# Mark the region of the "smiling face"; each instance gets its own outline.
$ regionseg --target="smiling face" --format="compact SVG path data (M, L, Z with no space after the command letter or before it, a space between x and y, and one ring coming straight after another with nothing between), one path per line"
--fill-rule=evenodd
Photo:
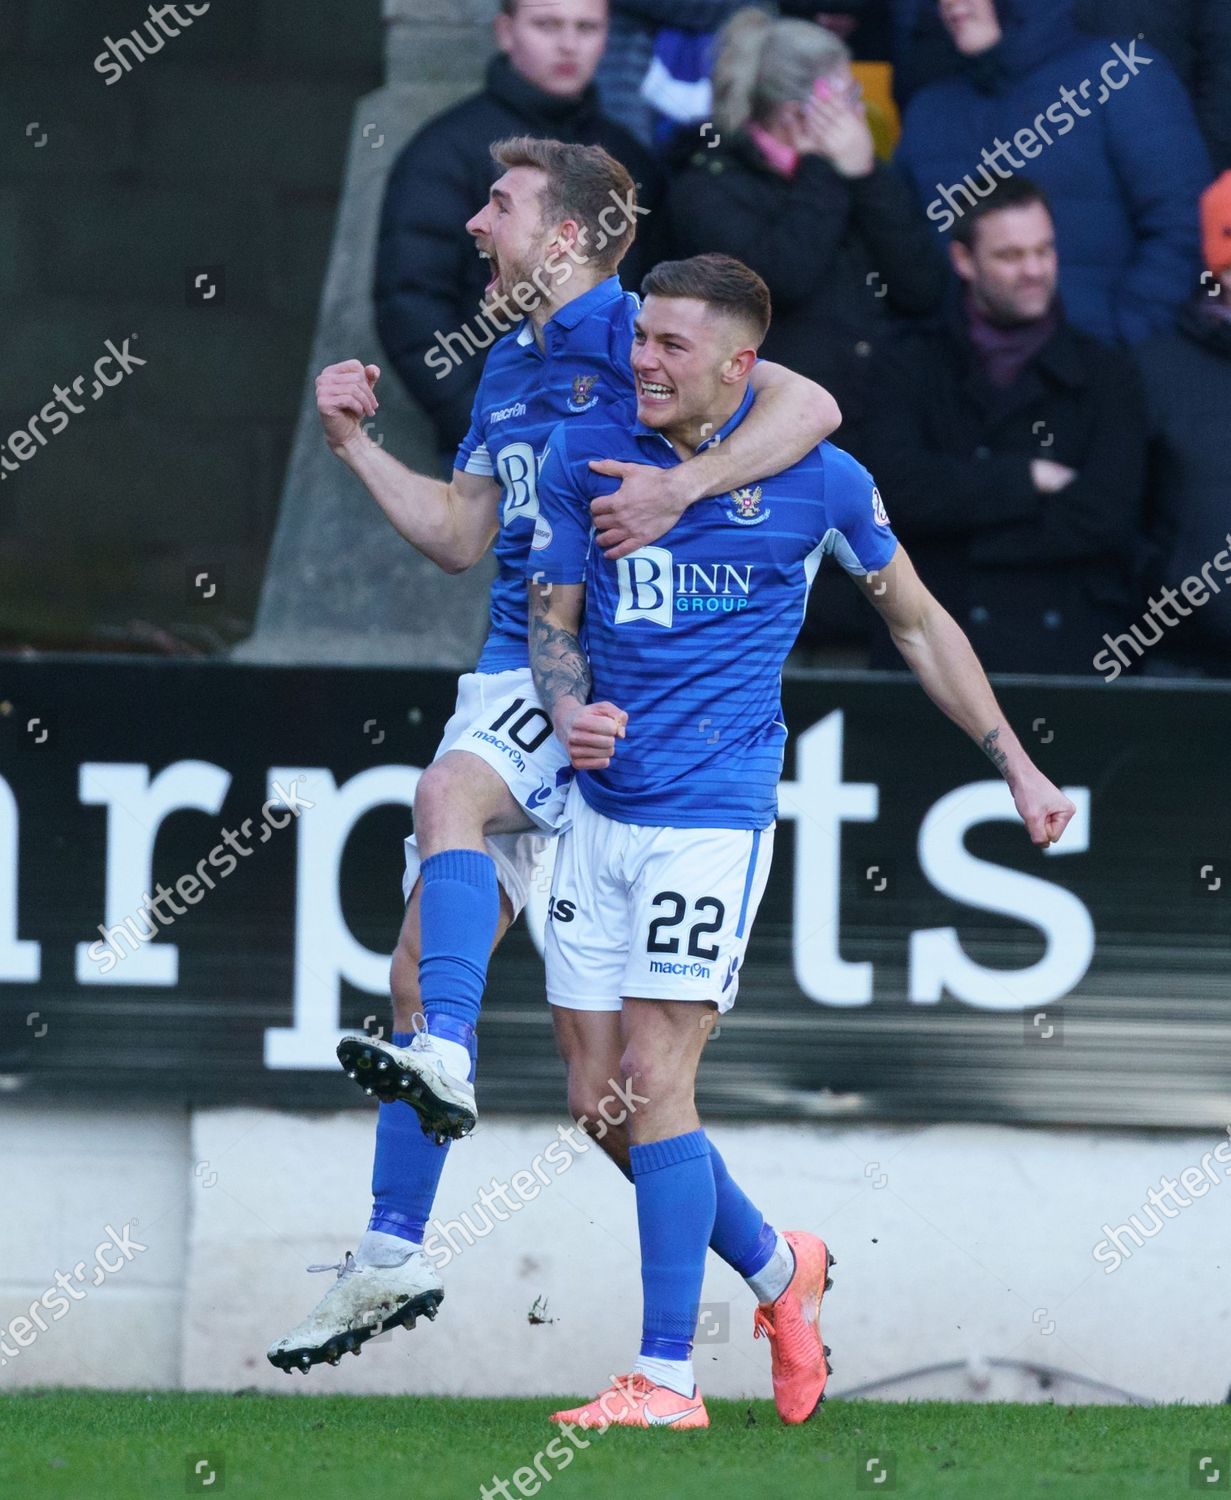
M694 449L717 429L737 410L757 353L741 321L694 297L667 297L648 295L635 322L631 363L636 382L639 421Z
M1057 290L1058 262L1052 216L1044 204L1036 202L987 213L975 226L971 248L955 242L951 247L954 268L969 288L978 308L993 322L1006 327L1040 320L1051 309Z
M505 172L491 187L488 203L467 223L467 230L475 240L479 253L490 258L492 274L483 294L489 303L497 296L509 296L516 285L531 285L535 271L542 267L555 247L560 244L562 228L567 239L569 225L577 226L569 219L563 226L544 223L542 208L547 179L545 172L533 167L514 167ZM543 286L551 284L541 277Z
M558 97L576 97L590 84L607 43L607 0L518 0L514 14L498 14L495 25L497 43L521 77L545 92Z

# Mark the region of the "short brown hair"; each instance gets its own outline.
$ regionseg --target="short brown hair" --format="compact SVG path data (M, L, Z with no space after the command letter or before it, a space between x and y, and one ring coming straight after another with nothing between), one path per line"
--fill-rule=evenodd
M755 333L755 344L758 348L769 328L772 314L770 293L764 280L746 265L733 257L709 252L684 260L661 262L643 278L641 289L643 297L693 298L704 302L730 316L744 321Z
M602 147L562 143L555 140L521 136L497 142L491 148L492 159L507 170L525 166L542 171L548 179L540 200L544 224L574 219L582 231L581 248L586 258L601 270L613 273L634 241L636 229L636 185L628 171Z
M960 216L952 234L952 240L972 250L976 240L977 225L984 219L995 213L1039 204L1052 214L1051 204L1045 191L1037 184L1024 176L1013 175L1005 179L1000 179L993 190Z

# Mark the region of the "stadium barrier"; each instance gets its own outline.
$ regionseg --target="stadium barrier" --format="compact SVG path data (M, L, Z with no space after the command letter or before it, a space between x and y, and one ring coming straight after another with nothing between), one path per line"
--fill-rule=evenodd
M1225 1061L1231 1037L1227 948L1231 909L1231 815L1223 790L1231 692L1224 687L1019 681L1001 685L1002 705L1037 761L1078 804L1063 841L1044 855L1030 847L1004 784L909 679L833 674L790 677L783 686L788 742L775 863L742 978L739 1002L706 1049L701 1098L709 1113L760 1119L968 1120L1219 1127L1231 1117ZM0 1073L33 1099L71 1087L76 1097L346 1107L363 1100L338 1071L332 1050L343 1030L387 1025L387 961L401 919L401 845L420 768L428 763L453 700L447 673L74 659L11 662L0 714ZM528 914L497 954L484 1016L481 1086L491 1109L534 1114L558 1109L562 1095L537 954L551 886L550 858L535 875ZM724 752L703 715L694 732L716 756Z

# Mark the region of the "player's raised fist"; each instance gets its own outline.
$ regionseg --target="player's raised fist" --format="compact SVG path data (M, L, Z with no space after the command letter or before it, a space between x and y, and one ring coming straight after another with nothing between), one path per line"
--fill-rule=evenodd
M625 737L628 714L609 702L588 704L576 711L565 727L563 738L572 766L578 770L600 770L608 767L615 752L615 740Z
M1030 773L1020 779L1013 789L1014 800L1033 844L1040 849L1046 849L1058 841L1077 811L1074 803L1047 778L1032 767Z
M359 434L365 421L376 414L379 404L375 395L375 387L380 374L379 367L351 359L325 367L316 379L316 403L326 439L332 449L339 450Z

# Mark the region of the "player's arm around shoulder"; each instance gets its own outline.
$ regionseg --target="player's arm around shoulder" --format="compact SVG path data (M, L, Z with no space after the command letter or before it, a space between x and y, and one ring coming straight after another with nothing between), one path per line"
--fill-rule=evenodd
M1010 788L1014 803L1034 844L1044 849L1059 840L1076 811L1075 805L1030 759L1003 713L977 657L964 632L922 583L900 543L887 564L859 579L868 598L888 625L896 646L934 703L980 745Z
M750 416L754 433L759 423L765 427L765 440L774 442L781 469L798 462L825 440L832 437L842 424L842 413L836 399L826 388L788 368L760 358L750 374L749 381L756 400ZM757 474L736 481L737 486L765 476Z
M756 399L746 418L726 440L680 464L669 467L599 459L589 465L597 473L621 479L620 487L612 494L596 499L592 508L599 546L609 560L617 560L664 537L692 504L762 480L796 464L839 428L842 415L834 396L813 381L767 361L757 361L748 378Z
M680 467L689 484L688 502L725 494L734 489L756 484L803 461L837 430L843 418L833 395L814 382L772 362L757 360L747 377L755 400L743 421L725 438Z
M327 366L316 379L316 401L325 439L332 452L361 480L399 534L448 574L457 574L472 566L485 554L498 529L499 486L492 475L455 470L449 483L414 473L369 437L364 427L380 407L374 391L381 372L377 366L350 360Z

